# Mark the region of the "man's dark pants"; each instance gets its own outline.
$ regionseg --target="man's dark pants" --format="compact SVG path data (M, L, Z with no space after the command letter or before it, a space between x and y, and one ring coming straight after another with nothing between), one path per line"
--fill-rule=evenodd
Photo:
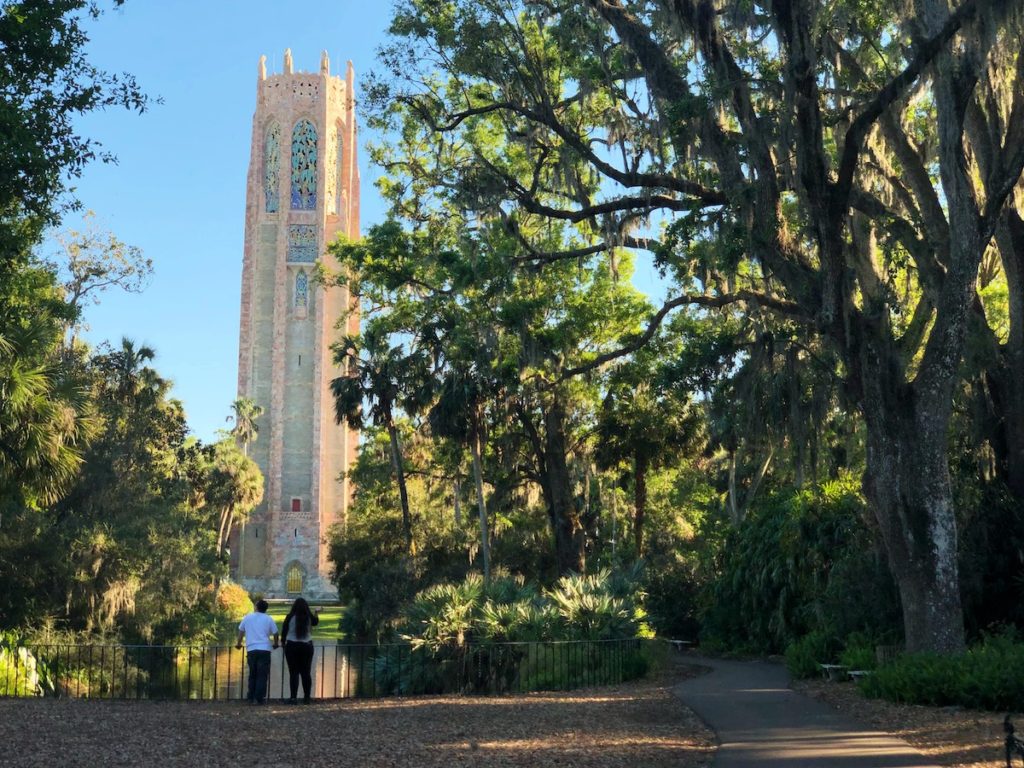
M259 650L255 650L247 652L247 658L249 673L247 698L249 702L264 703L267 695L271 662L271 651Z

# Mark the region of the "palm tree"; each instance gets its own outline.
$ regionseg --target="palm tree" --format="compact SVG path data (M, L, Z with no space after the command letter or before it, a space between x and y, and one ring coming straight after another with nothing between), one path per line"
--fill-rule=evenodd
M264 409L249 398L239 396L232 404L233 414L228 416L226 421L235 422L230 432L242 450L243 456L248 457L248 445L257 439L259 430L257 420L264 414ZM244 576L245 546L245 525L248 515L241 522L239 536L238 574L240 578Z
M239 397L231 404L233 414L227 417L226 421L235 423L230 432L242 450L244 455L248 456L248 445L257 439L259 430L257 420L264 414L264 409L249 398Z
M363 428L363 401L370 403L370 416L374 425L386 427L390 440L392 465L399 493L406 552L413 553L412 524L400 437L395 417L398 407L409 413L421 409L427 399L429 362L427 355L416 349L390 343L390 331L383 322L369 324L359 336L345 336L335 347L335 362L347 372L331 381L331 388L335 401L336 421L357 430Z
M37 318L22 324L7 324L6 335L0 335L0 522L5 507L15 508L31 502L48 503L55 501L73 479L81 463L84 446L95 431L96 419L92 416L87 388L69 377L57 359L50 355L53 338L52 329Z
M224 439L213 446L207 486L208 503L219 512L217 543L217 553L223 556L229 533L238 519L244 520L263 499L263 477L256 464L240 451L234 440Z
M490 569L489 538L486 505L483 487L481 452L483 440L483 393L478 380L471 372L457 371L450 374L442 384L440 396L430 411L429 418L432 433L437 436L450 438L470 448L478 505L480 531L481 557L485 581L489 581Z

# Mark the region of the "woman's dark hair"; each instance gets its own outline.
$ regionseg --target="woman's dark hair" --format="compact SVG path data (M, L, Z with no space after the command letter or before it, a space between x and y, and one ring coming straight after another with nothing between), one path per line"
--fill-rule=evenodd
M300 597L295 599L291 608L285 620L285 624L294 621L294 637L300 637L305 636L308 632L311 625L312 613L308 604L304 598Z

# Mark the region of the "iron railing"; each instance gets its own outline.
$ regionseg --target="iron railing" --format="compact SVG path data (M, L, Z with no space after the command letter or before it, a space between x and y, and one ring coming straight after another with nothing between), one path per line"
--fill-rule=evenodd
M374 645L317 643L312 666L313 696L320 699L373 698L396 695L491 694L570 689L598 685L613 685L642 676L647 668L646 641L638 639L497 643L471 643L432 651L407 644ZM246 653L229 646L53 645L42 645L0 649L0 696L46 696L115 699L163 699L238 700L246 698L248 679ZM268 698L287 698L289 691L287 668L281 650L272 653Z

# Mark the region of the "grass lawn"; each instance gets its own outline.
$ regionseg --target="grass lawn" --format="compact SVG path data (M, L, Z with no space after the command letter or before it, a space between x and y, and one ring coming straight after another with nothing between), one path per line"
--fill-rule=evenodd
M344 611L344 606L335 605L320 606L320 623L314 627L312 635L314 640L336 640L342 638L339 629L339 623ZM267 612L277 623L280 629L290 607L290 603L272 603ZM319 607L314 603L310 606L314 611Z

